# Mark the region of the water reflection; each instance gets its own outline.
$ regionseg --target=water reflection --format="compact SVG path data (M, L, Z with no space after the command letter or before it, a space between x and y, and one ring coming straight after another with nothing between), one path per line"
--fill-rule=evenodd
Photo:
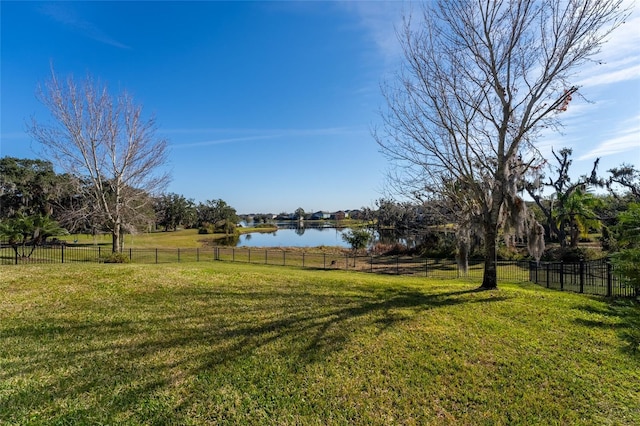
M304 247L335 246L347 248L349 247L342 238L343 228L339 229L329 223L282 222L277 224L278 228L277 232L267 232L269 233L258 232L241 235L235 246L243 247ZM245 225L250 227L254 224L250 223Z
M274 232L258 232L227 238L223 240L216 241L216 244L243 247L305 247L334 246L349 248L348 244L342 239L342 234L351 228L337 227L335 223L317 222L294 222L276 222L278 229ZM384 245L391 245L400 244L410 249L415 248L423 244L425 240L425 233L402 233L392 230L382 230L374 233L374 238L371 244L380 243ZM242 224L247 227L252 227L254 223Z
M218 239L214 240L216 245L229 246L234 247L232 246L237 246L240 240L241 239L239 235L231 235ZM251 238L251 234L247 234L243 236Z

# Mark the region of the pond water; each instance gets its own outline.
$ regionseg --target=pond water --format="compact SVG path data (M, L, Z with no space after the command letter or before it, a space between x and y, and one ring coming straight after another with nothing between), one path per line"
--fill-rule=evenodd
M279 229L275 232L269 233L254 233L241 235L236 245L238 247L306 247L329 246L350 247L342 238L342 234L348 230L329 227L284 227L287 225L279 225Z
M240 247L313 247L324 246L350 248L350 245L343 240L342 235L351 228L337 228L331 223L307 223L299 224L295 222L277 222L278 230L274 232L263 233L257 232L238 236L231 238L225 242L218 240L217 244ZM415 237L401 236L392 231L380 232L376 230L373 234L374 238L369 244L380 242L386 244L400 243L413 248L416 244ZM243 226L253 227L253 223L242 223Z

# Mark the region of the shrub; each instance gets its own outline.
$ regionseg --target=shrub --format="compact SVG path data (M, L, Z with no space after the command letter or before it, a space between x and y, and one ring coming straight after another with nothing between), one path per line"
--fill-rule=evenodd
M455 257L457 247L456 238L449 234L437 233L433 232L426 235L423 240L420 249L422 255L432 258L450 258Z
M371 233L365 229L351 229L342 234L342 239L351 246L354 253L361 249L365 248L372 237Z
M369 250L370 254L375 255L382 255L387 253L391 251L393 247L393 245L391 244L387 244L379 242L376 242Z
M100 258L101 263L129 263L129 259L125 254L121 253L109 253L111 254L104 255Z
M543 260L548 261L578 262L581 260L594 260L602 257L602 253L599 251L592 248L583 247L571 248L563 248L565 249L559 247L546 250L542 258Z

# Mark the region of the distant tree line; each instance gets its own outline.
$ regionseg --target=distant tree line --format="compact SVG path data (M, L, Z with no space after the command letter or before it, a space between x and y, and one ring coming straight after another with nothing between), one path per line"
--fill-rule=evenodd
M22 247L21 255L28 256L26 248L45 243L49 237L71 233L97 234L110 231L109 220L94 207L94 199L84 191L78 191L78 185L89 185L76 176L65 173L55 173L53 162L37 159L23 159L3 156L0 160L0 239L17 248ZM234 232L238 219L235 209L222 200L211 200L197 204L181 195L173 193L164 194L155 197L141 190L128 189L137 195L129 201L139 206L130 217L126 211L122 221L126 225L121 228L121 233L147 232L154 229L173 230L180 228L200 228L202 233L219 232L229 234Z
M608 171L608 176L597 177L597 161L591 174L572 181L570 176L571 150L565 148L554 154L557 163L536 175L520 189L529 195L529 208L543 225L545 241L558 249L551 249L546 258L575 258L583 255L577 244L593 233L600 233L601 248L607 253L617 251L625 240L619 228L619 217L640 202L640 172L631 165L623 165ZM3 230L1 239L14 242L22 247L43 243L58 232L95 234L109 231L100 214L92 214L91 200L76 192L77 177L56 173L52 163L46 160L3 157L0 161L0 222ZM456 256L458 250L455 241L456 216L446 202L432 199L422 202L398 201L388 198L381 198L375 202L375 208L363 207L357 213L360 222L381 233L390 233L413 241L412 249L445 256ZM180 194L167 193L156 196L140 192L137 199L148 199L134 217L124 220L129 225L122 231L131 233L155 230L174 231L178 229L195 228L202 234L215 233L233 234L239 221L249 217L240 215L221 198L198 203ZM519 256L526 241L505 234L501 245L500 256ZM255 214L250 216L254 223L267 223L273 221L274 214ZM282 214L279 216L307 218L311 216L299 207L293 214ZM598 187L602 190L599 195L594 192Z
M558 152L552 152L556 162L530 175L530 179L524 181L519 191L527 194L525 203L542 227L547 248L543 254L544 258L573 260L590 255L578 245L594 234L600 234L600 247L604 253L612 253L620 248L619 240L623 240L619 223L620 217L640 203L640 173L633 165L624 164L619 167L608 170L606 176L599 176L597 172L598 160L594 162L592 173L572 179L570 175L572 149L564 148ZM421 235L417 243L425 250L437 250L438 244L449 247L444 251L450 256L459 255L458 249L446 235L455 233L458 226L456 213L448 200L433 198L423 201L396 201L387 198L376 201L377 210L372 210L377 230L394 230L400 233ZM524 255L519 248L526 248L527 236L516 238L511 232L501 232L499 255L503 257ZM471 255L482 248L479 243L471 241Z

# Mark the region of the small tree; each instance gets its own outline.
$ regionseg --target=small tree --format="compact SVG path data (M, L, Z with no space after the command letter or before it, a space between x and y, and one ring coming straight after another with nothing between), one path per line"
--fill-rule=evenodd
M45 156L68 173L88 185L79 185L77 189L90 203L91 220L99 220L102 227L107 229L112 235L112 252L121 250L121 237L125 229L130 228L137 220L136 213L143 211L151 200L149 196L163 189L170 177L159 169L166 162L167 141L156 137L156 127L154 119L143 119L142 107L134 103L133 99L126 91L116 97L110 96L105 86L88 77L82 85L77 85L71 76L65 82L61 81L52 70L52 76L38 92L37 97L49 111L53 119L52 124L45 124L33 118L28 130L32 137L43 146Z
M356 256L359 250L366 248L368 244L372 237L371 233L365 229L350 229L342 234L342 239L351 246L351 248L354 258L354 268L356 261Z

